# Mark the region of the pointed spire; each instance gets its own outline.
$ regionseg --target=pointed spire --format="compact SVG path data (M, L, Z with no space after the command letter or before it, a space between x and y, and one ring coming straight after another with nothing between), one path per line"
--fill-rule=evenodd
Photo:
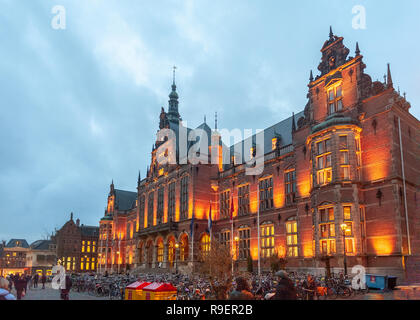
M206 115L204 115L204 122L206 125Z
M138 185L140 185L141 179L141 174L139 169L138 178Z
M359 56L360 56L360 50L358 42L356 42L356 52L355 50L356 57Z
M294 112L293 111L292 118L292 132L295 132L296 131L296 127L295 118Z
M217 116L217 112L215 112L215 130L219 129L217 128L218 122Z
M71 212L70 216L70 220L73 220L73 212Z
M175 82L175 74L176 66L174 66L173 69L173 79L172 90L170 94L169 95L170 100L169 101L169 109L167 115L168 120L171 120L175 122L179 122L181 119L178 109L179 101L178 102L179 97L177 92L176 90L177 88Z
M175 65L173 68L173 86L176 86L175 81L176 75L176 71L177 67Z
M387 69L387 88L393 88L393 82L390 68L390 64L388 62Z
M310 79L309 77L310 82L313 82L314 79L312 69L310 72Z
M333 40L334 37L332 29L332 26L330 26L330 30L329 37L330 40Z
M113 178L110 186L110 192L113 193L114 191L114 185Z

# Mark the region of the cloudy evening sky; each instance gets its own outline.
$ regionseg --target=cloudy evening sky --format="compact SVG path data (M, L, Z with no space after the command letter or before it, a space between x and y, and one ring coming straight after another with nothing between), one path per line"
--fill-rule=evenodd
M320 1L236 0L189 1L103 0L0 0L0 140L1 146L0 169L0 239L25 238L31 243L63 225L72 211L84 224L97 225L104 212L109 185L113 178L117 188L135 191L138 171L144 176L158 127L160 108L167 105L173 65L178 66L177 79L181 116L194 128L202 123L205 114L209 124L213 125L215 110L219 115L219 128L265 128L305 108L310 68L316 74L321 55L320 51L332 24L335 35L343 36L352 56L358 40L369 73L374 80L383 80L387 62L391 63L395 87L399 85L412 105L411 112L420 119L420 44L418 40L420 4L419 0L387 1L372 0ZM359 31L352 28L352 7L360 4L366 6L367 28ZM52 9L56 4L66 7L66 30L56 30L51 27Z

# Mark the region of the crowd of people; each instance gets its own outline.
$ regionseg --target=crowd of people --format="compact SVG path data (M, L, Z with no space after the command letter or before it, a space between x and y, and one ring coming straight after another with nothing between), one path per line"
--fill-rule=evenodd
M127 285L137 281L170 283L178 289L175 299L180 300L306 300L312 300L330 294L327 289L334 293L335 299L339 293L346 297L351 291L348 280L342 275L333 279L317 278L309 274L288 273L283 270L275 273L267 273L260 276L248 274L222 280L211 278L201 275L190 275L169 273L165 274L116 274L110 275L106 272L105 274L80 274L66 275L65 281L66 287L59 292L61 300L70 300L70 289L78 292L97 293L102 289L101 296L108 296L112 298L124 299L124 290ZM10 275L5 278L0 277L0 300L21 300L27 292L28 288L38 288L39 282L44 290L48 277L36 274L32 276L26 275ZM115 291L110 288L117 288L118 295L114 295ZM11 293L14 287L16 294ZM90 290L92 286L95 290ZM325 289L325 291L318 290Z

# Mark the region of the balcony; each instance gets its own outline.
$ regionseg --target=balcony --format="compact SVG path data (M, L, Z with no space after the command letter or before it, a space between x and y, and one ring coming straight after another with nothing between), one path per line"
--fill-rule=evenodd
M146 236L157 233L169 233L172 231L177 231L178 229L178 223L174 222L167 222L169 223L155 225L155 226L148 227L145 229L140 230L136 233L140 237Z

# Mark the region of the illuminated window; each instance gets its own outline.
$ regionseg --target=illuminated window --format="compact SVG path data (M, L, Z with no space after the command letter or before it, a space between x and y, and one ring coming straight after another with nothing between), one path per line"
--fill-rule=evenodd
M251 231L249 227L243 227L238 230L239 238L239 244L238 242L239 250L238 248L239 254L239 259L243 260L247 259L250 255L250 247Z
M285 190L286 204L289 205L293 204L295 202L296 184L296 173L294 169L285 172Z
M256 149L255 147L251 147L250 150L250 159L253 159L256 155Z
M277 138L272 138L272 150L275 150L277 148L277 144L278 140Z
M188 176L184 176L181 180L180 199L181 208L180 209L180 216L181 220L187 219L188 217L188 213L189 191L188 193L189 185L189 178Z
M175 206L176 202L175 195L176 197L175 190L176 184L177 183L173 182L169 184L168 197L168 221L175 221Z
M262 180L260 180L259 185L259 190L260 210L263 211L272 209L274 205L273 198L273 179L271 176L270 178L266 178Z
M286 235L287 255L289 257L298 257L298 239L297 226L297 222L295 217L291 218L290 217L286 223Z
M164 252L164 246L163 241L161 238L158 242L157 249L157 261L159 262L163 262Z
M352 219L351 214L351 206L344 206L343 208L343 212L344 220L350 220Z
M336 239L335 220L334 207L330 207L326 208L319 209L319 229L320 245L320 249L322 254L332 254L336 253Z
M86 258L86 270L89 270L90 268L90 259L88 258Z
M200 251L203 257L204 257L208 255L210 251L210 238L208 234L204 234L201 238L200 243Z
M238 215L240 216L247 215L249 212L249 185L245 185L238 188Z
M263 258L267 258L271 257L274 253L275 248L274 229L274 225L270 223L266 224L264 224L260 227L261 245L260 243L261 251L261 257Z
M90 252L90 246L91 242L89 240L87 243L87 252Z
M328 89L327 96L328 94L328 106L329 114L332 114L342 110L343 109L342 94L342 86L340 85L341 86L336 86L332 88Z
M85 252L85 241L82 241L82 250L80 251Z
M318 185L324 185L330 183L332 180L332 166L331 143L331 139L327 139L316 144L316 148L317 154L316 159L317 181Z
M170 264L172 266L175 259L176 252L174 251L176 250L175 245L175 239L171 238L168 243L168 261Z
M343 136L339 136L339 140L340 158L340 175L342 180L350 180L349 152L348 148L347 137L346 135L341 135Z
M186 235L184 235L181 239L179 250L180 261L187 261L189 257L189 247L188 236Z
M81 258L81 262L80 269L83 270L84 270L84 258Z
M230 217L231 206L230 201L231 201L230 194L230 190L226 190L220 194L220 215L222 219L224 219Z

